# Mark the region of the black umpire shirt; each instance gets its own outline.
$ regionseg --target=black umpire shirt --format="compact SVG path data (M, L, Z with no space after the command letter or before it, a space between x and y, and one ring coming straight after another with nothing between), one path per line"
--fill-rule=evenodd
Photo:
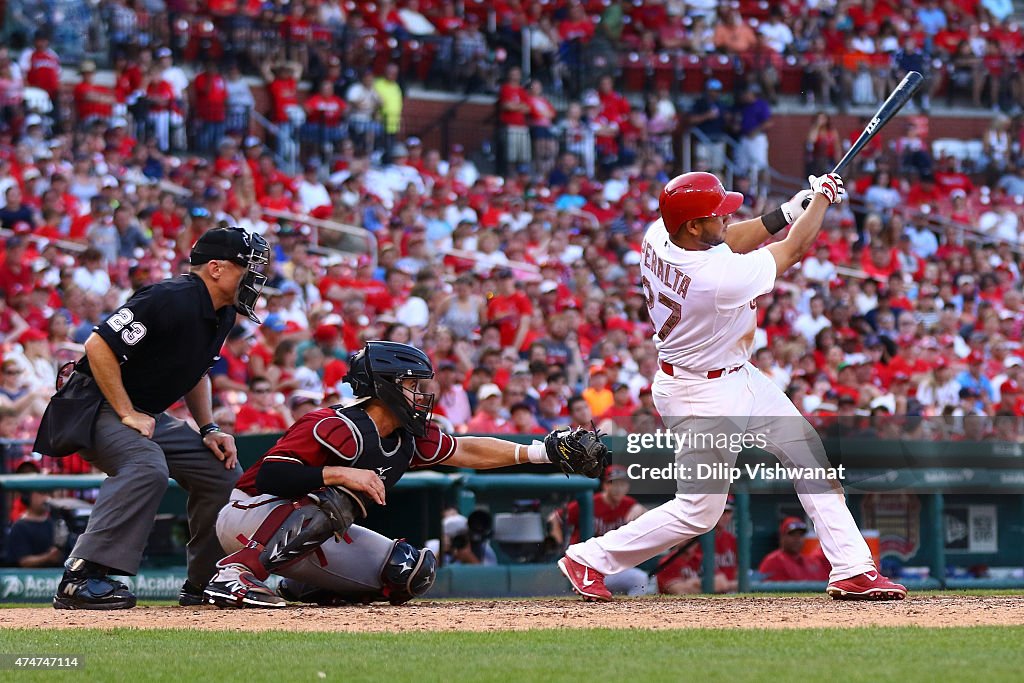
M198 275L188 274L139 289L123 306L94 328L121 362L122 382L135 408L152 414L161 413L193 388L218 358L222 346L236 319L236 308L230 305L215 312L208 288ZM91 376L87 358L83 358L78 368Z

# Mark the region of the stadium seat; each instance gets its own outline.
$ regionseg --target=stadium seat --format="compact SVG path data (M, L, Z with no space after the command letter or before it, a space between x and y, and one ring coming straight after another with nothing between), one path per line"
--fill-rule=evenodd
M681 69L683 77L682 82L682 88L683 92L691 94L702 92L704 88L705 76L703 60L699 56L690 54L682 57Z
M633 92L641 92L645 89L647 68L646 61L642 56L635 52L631 52L622 59L622 74L621 83L624 91Z

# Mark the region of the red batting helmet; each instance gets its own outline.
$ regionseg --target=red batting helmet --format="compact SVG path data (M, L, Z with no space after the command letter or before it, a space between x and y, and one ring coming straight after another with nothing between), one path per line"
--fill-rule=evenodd
M678 176L667 183L660 195L659 204L664 224L669 233L674 234L688 221L701 218L732 215L743 203L743 194L736 192L726 192L720 180L714 175L704 172L690 172Z

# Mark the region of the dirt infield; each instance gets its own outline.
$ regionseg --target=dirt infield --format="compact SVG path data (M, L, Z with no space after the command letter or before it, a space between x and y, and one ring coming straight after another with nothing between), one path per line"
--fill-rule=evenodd
M921 596L900 602L884 603L834 602L826 597L645 598L620 600L609 604L584 603L574 599L418 601L402 607L382 605L325 608L291 607L279 610L222 610L215 608L141 607L125 612L69 612L40 607L0 609L0 628L173 628L256 631L273 630L347 632L472 631L520 630L542 628L770 628L774 629L885 626L953 627L992 625L1024 625L1024 597Z

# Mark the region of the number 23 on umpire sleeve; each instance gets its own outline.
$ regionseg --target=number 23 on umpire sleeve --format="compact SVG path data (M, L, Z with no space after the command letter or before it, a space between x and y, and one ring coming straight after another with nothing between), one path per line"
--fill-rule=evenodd
M121 337L125 344L130 345L135 345L145 337L147 330L145 326L139 322L134 322L134 316L132 311L126 308L123 308L109 318L107 324L116 332L121 332Z
M665 306L669 309L669 314L660 328L657 332L658 338L664 341L681 319L681 302L668 296L663 292L659 292L657 298L657 302ZM653 319L653 308L655 304L655 300L652 288L648 279L644 277L641 282L643 293L647 307L652 313L652 321Z

